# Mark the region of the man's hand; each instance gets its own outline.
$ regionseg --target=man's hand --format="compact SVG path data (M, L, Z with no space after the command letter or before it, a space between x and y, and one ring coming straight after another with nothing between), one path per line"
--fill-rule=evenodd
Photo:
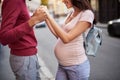
M28 22L31 27L32 27L36 24L45 20L47 16L47 15L44 9L40 7L37 9L36 10L31 17L31 18Z
M44 21L46 17L46 13L42 8L38 8L38 10L37 8L35 12L34 12L32 17L36 17L37 20L39 20L39 22Z

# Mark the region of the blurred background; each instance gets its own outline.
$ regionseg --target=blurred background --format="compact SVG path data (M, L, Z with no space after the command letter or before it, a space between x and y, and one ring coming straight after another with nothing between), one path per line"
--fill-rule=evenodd
M105 23L109 21L110 20L120 18L120 0L89 0L91 5L92 5L92 7L95 13L97 21L100 22ZM52 11L55 17L56 16L64 16L67 12L67 10L65 6L62 2L61 0L39 0L41 1L37 0L31 0L31 1L29 5L30 9L32 10L36 9L31 5L32 4L35 2L39 2L41 4L39 5L44 5L48 6L48 7L51 13Z
M89 0L94 10L97 22L96 26L102 29L103 33L103 40L102 45L100 48L96 57L89 56L90 63L91 65L91 69L90 80L120 80L120 60L119 62L120 56L120 20L119 22L120 16L120 0ZM57 64L58 64L53 51L54 45L56 41L56 39L49 30L46 25L45 22L43 22L35 25L35 29L34 29L36 37L38 41L38 53L41 60L40 61L41 65L43 68L43 72L45 76L49 78L47 79L41 79L44 80L54 80L57 68ZM45 5L48 7L49 11L54 18L58 23L60 26L64 20L64 19L69 11L66 7L62 2L61 0L26 0L27 5L31 15L35 10L37 8L41 5ZM0 80L14 80L14 76L10 68L9 61L9 50L8 46L4 46L0 45ZM117 34L117 37L116 35L114 36L110 34ZM0 19L2 19L1 16ZM1 3L0 5L1 7ZM44 68L45 66L45 70Z

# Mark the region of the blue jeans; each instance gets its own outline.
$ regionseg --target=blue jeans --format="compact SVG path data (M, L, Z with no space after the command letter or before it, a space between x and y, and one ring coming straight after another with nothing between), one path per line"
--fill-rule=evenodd
M39 71L40 67L39 62L38 64L38 59L37 55L27 56L20 56L10 55L10 64L13 72L14 72L16 79L17 80L41 80L40 77Z
M66 66L59 65L58 68L58 70L56 76L56 80L88 80L90 72L90 65L88 60L85 61L85 62L79 65L69 66L66 67Z

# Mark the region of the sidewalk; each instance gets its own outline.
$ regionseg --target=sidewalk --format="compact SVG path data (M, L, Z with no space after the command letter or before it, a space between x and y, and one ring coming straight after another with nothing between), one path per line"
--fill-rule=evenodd
M107 27L107 23L101 23L99 22L95 25L98 27L108 28Z
M9 48L6 46L2 46L0 49L0 80L15 80L14 74L13 73L10 67L9 60ZM42 80L54 80L53 75L52 77L51 72L50 74L48 69L45 65L43 61L39 58L39 60L41 67L40 71L41 79Z

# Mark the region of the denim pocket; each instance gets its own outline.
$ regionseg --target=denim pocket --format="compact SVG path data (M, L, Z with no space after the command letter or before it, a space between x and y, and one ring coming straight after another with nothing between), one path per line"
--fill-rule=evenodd
M24 57L14 56L16 55L10 55L10 64L12 69L14 73L18 72L22 67L23 69L25 58Z

